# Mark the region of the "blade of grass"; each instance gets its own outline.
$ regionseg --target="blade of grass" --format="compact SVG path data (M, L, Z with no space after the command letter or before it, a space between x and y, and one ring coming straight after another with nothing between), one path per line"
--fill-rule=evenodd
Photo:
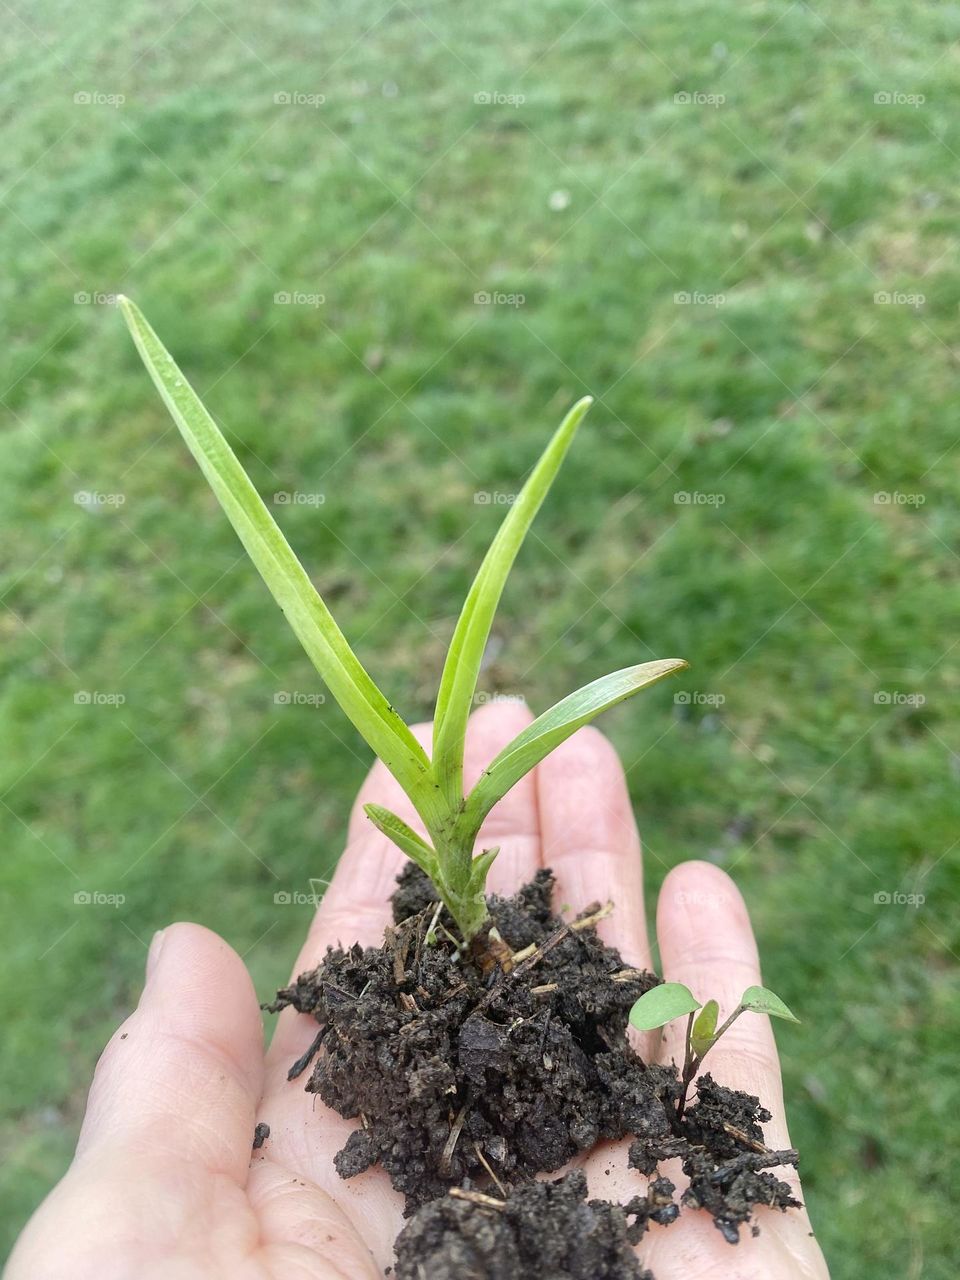
M415 802L421 794L430 803L424 785L429 762L424 750L360 663L215 422L136 305L122 295L117 299L138 350L157 389L247 551L321 676L355 727Z
M483 819L497 801L534 767L580 727L590 722L604 711L673 673L686 668L688 664L682 659L665 659L626 668L602 677L567 696L535 720L499 753L483 773L468 797L458 824L463 830L477 830Z
M593 401L585 396L571 409L552 438L501 525L470 588L451 641L440 682L434 717L434 775L450 804L459 804L462 794L462 774L465 734L481 663L494 616L510 570L526 534L553 481L581 421Z

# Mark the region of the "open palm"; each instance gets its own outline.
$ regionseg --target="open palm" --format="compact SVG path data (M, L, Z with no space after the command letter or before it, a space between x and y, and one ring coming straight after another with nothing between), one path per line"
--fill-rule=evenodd
M74 1163L28 1225L10 1260L7 1280L380 1280L402 1222L402 1201L379 1168L343 1182L333 1169L333 1157L355 1125L327 1109L286 1073L317 1033L313 1020L286 1009L266 1056L257 998L243 963L226 943L201 926L178 923L154 939L141 1004L114 1036L99 1062ZM605 941L620 948L627 963L648 968L640 845L619 763L609 743L594 729L582 729L529 775L492 811L483 831L484 844L502 848L491 874L491 889L510 893L545 864L555 869L559 901L577 909L599 898L614 898L617 911L598 926ZM731 1009L746 986L760 982L755 945L743 901L725 873L696 861L671 871L659 896L657 929L664 974ZM828 1273L804 1212L760 1211L758 1238L745 1231L737 1248L726 1243L705 1214L687 1211L669 1228L653 1228L639 1250L659 1280L824 1280ZM417 825L408 802L386 770L378 764L365 782L351 819L349 841L293 972L314 967L330 943L379 943L402 856L363 816L361 803L376 800ZM724 1084L758 1094L774 1115L765 1136L774 1148L789 1147L775 1045L766 1017L741 1018L711 1055L711 1072ZM466 767L469 781L530 718L524 707L504 703L485 707L470 720ZM644 1189L645 1180L627 1167L626 1144L606 1144L584 1161L593 1195L626 1200ZM648 1056L681 1057L671 1037L640 1046ZM271 1133L260 1150L250 1152L256 1122L268 1123Z

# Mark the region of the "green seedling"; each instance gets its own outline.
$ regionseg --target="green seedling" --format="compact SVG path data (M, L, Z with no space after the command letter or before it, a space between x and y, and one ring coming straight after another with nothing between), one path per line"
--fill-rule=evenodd
M325 683L359 733L398 781L422 823L426 838L396 814L375 803L364 806L369 819L430 877L466 944L483 928L487 915L484 888L497 848L474 850L483 821L497 801L565 739L607 709L688 665L679 658L648 662L595 679L539 716L496 756L467 795L464 791L463 765L465 736L484 650L509 571L592 399L585 396L570 410L533 469L492 542L466 598L447 653L435 705L432 751L430 756L361 664L212 417L138 308L122 295L118 302L138 350L166 406L249 555Z
M781 999L769 989L759 986L751 986L744 991L737 1006L727 1019L718 1028L719 1004L714 998L701 1005L685 985L678 983L664 983L648 991L635 1002L629 1014L630 1024L639 1031L647 1031L659 1028L679 1017L687 1016L684 1061L681 1076L682 1090L678 1101L677 1116L678 1121L683 1117L689 1086L699 1072L704 1058L722 1036L744 1012L751 1011L795 1022L800 1022Z

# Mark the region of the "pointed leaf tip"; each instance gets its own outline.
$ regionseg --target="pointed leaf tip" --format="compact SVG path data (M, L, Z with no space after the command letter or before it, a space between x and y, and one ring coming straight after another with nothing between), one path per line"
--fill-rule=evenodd
M751 986L744 991L740 1001L741 1006L745 1009L799 1023L800 1021L774 992L762 986Z

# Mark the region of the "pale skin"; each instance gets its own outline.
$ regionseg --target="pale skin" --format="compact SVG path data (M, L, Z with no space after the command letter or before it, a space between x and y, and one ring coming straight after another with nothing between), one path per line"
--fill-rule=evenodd
M257 995L241 959L222 939L197 924L174 924L153 940L141 1002L108 1044L97 1066L74 1162L26 1227L10 1260L5 1280L294 1280L381 1280L402 1222L400 1200L379 1168L344 1183L331 1161L353 1127L286 1078L288 1068L313 1039L317 1024L289 1009L283 1013L267 1053ZM640 842L617 755L599 731L585 728L558 749L496 807L482 832L482 844L502 847L489 881L493 891L511 892L543 865L552 866L558 881L557 901L577 910L598 898L614 897L617 910L598 927L605 941L620 948L626 962L645 967L651 963L644 917ZM657 932L664 975L731 1011L744 987L762 982L745 904L730 878L712 864L688 861L667 875L657 905ZM670 1228L652 1228L639 1250L658 1280L826 1280L828 1271L804 1211L761 1211L757 1239L744 1230L739 1246L727 1245L706 1214L687 1210ZM353 810L347 846L293 971L315 967L329 943L379 943L402 856L363 816L361 804L373 800L417 823L398 786L378 763L369 775ZM774 1116L764 1130L768 1146L789 1148L775 1041L767 1017L745 1014L711 1053L707 1067L720 1082L759 1095ZM530 717L516 704L493 704L474 713L468 737L468 781ZM626 1144L605 1144L584 1162L592 1195L625 1200L645 1189L647 1180L626 1167ZM645 1056L682 1061L682 1026L637 1042ZM254 1126L262 1119L271 1132L261 1151L250 1153ZM802 1198L795 1173L780 1171ZM683 1187L677 1169L663 1170Z

